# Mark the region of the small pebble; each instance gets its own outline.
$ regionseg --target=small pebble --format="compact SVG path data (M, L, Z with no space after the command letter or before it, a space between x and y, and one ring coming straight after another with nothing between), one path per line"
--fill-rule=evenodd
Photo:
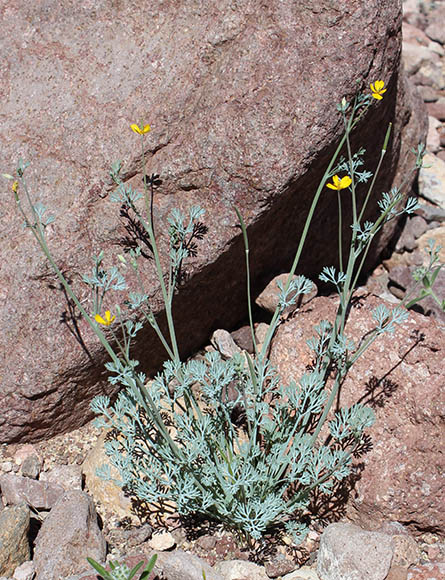
M163 532L158 534L154 534L148 544L151 549L161 551L166 551L172 549L176 544L175 540L173 536L170 532Z
M32 580L35 574L35 569L34 565L32 561L26 561L16 568L13 575L13 580Z
M435 561L439 558L440 554L440 549L438 546L434 545L431 546L427 548L427 555L430 561Z
M206 535L201 537L197 540L197 544L204 550L210 550L214 548L216 544L217 541L215 537L210 535Z
M13 464L11 461L7 461L0 463L0 471L4 472L5 473L9 473L14 470L13 469L14 465Z

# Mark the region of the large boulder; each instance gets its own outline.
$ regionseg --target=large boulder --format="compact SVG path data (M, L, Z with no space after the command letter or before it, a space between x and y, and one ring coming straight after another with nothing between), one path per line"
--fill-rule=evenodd
M445 489L441 475L444 469L442 438L444 426L443 393L444 376L443 365L443 333L435 320L411 311L408 320L396 328L394 334L384 334L377 339L352 367L342 387L338 403L339 407L348 407L357 402L371 406L376 414L376 421L368 431L370 438L369 445L363 445L363 454L355 460L355 483L347 504L336 501L326 502L320 510L319 517L334 519L345 513L351 521L375 531L386 521L397 521L408 526L413 533L433 531L445 536L445 515L443 509ZM312 328L323 319L333 321L339 298L319 297L310 302L292 319L285 322L279 329L273 341L270 357L286 385L293 377L297 382L312 361L312 354L305 341L316 334ZM384 301L372 295L361 294L351 310L345 329L346 336L356 343L373 328L372 310ZM395 304L386 304L389 309Z
M58 220L48 228L48 240L57 261L87 306L89 291L80 284L81 274L91 271L91 256L102 248L113 255L122 252L129 234L116 206L105 198L112 187L108 173L111 162L122 158L124 181L141 188L140 139L128 129L131 122L152 123L146 144L147 172L159 174L162 183L155 193L154 219L163 246L166 216L175 205L185 209L199 202L205 209L209 234L198 245L199 255L188 263L186 278L174 302L179 341L184 355L201 344L218 325L229 328L246 315L243 245L233 206L238 205L249 228L253 289L256 293L276 274L288 268L314 192L340 136L343 127L335 104L377 79L384 79L389 90L360 124L356 141L367 148L369 168L375 167L387 125L393 121L393 135L375 191L386 190L401 181L412 161L409 151L425 134L426 126L420 102L411 94L400 68L401 5L393 0L332 1L274 0L259 5L256 0L208 2L184 0L160 3L143 1L51 2L26 3L11 0L0 14L2 29L12 31L1 40L2 133L0 137L0 169L12 173L18 156L32 162L27 179L33 194L54 212ZM89 402L96 393L114 393L102 368L107 356L65 296L28 231L22 229L22 220L7 193L1 208L0 313L0 441L33 441L72 429L90 419ZM300 270L310 274L335 261L336 237L335 196L327 190L319 204ZM149 326L139 335L134 352L144 370L152 373L161 363L165 353ZM162 308L151 262L147 260L143 280L162 322ZM390 240L395 223L382 234L370 256L370 265ZM105 306L112 307L121 297L114 297ZM345 215L345 232L350 232Z

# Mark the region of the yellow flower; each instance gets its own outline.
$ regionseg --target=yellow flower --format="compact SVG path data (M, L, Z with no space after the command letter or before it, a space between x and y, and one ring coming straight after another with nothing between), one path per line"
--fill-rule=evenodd
M19 183L18 181L14 181L12 185L12 191L15 193L17 193L18 189Z
M376 80L375 82L370 84L371 92L372 90L372 95L375 99L380 100L383 98L383 94L388 90L384 88L385 83L381 80Z
M151 128L149 124L147 124L142 127L141 127L136 124L133 124L129 127L136 133L141 135L145 134L149 132Z
M96 322L105 326L110 326L113 321L115 320L115 315L111 316L111 314L109 310L108 309L105 313L105 319L103 318L98 314L95 315L95 318Z
M327 186L328 188L339 191L340 190L347 188L351 185L352 181L352 179L348 176L344 176L344 177L340 179L337 174L332 177L333 183L328 183Z

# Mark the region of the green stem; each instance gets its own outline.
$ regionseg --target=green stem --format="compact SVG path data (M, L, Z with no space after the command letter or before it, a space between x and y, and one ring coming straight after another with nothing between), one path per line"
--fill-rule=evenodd
M246 269L247 289L247 299L249 322L250 327L253 346L255 356L257 353L257 345L255 335L253 319L251 303L251 295L250 276L249 253L249 248L247 230L245 223L239 209L235 206L235 211L237 215L242 230L245 250Z
M381 151L380 158L376 170L374 174L363 205L359 215L357 223L359 224L363 218L364 213L368 202L372 192L384 158L386 152L391 130L392 126L392 123L389 124L385 137L383 146Z
M341 196L340 191L337 191L338 205L339 224L338 229L338 241L339 263L339 269L341 273L343 270L343 257L342 246L343 248L342 239L342 211Z
M177 344L175 329L172 316L171 300L164 281L162 268L156 240L150 223L147 223L137 210L133 204L132 208L140 222L149 236L153 254L157 276L159 281L166 311L166 315L173 354L172 360L176 362L180 362L179 352Z

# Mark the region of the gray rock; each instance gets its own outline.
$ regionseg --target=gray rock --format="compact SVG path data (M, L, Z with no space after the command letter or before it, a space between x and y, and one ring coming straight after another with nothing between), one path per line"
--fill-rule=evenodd
M421 216L415 215L407 219L407 223L405 227L408 227L416 240L428 229L428 225L426 220Z
M215 564L214 569L220 573L224 580L268 580L268 577L265 571L264 567L258 565L252 562L241 560L232 560L230 561L222 561Z
M423 62L418 71L418 74L422 75L425 78L430 80L434 88L441 90L445 88L445 78L442 69L442 64L440 59L436 53L430 50L431 56L431 60L428 62Z
M147 523L141 526L133 527L127 529L120 526L113 528L108 532L107 539L112 546L117 544L126 547L122 549L133 548L139 546L151 538L153 530L151 526Z
M431 23L426 27L425 33L433 40L438 42L443 45L445 44L445 28L444 24L445 20L445 6L440 6L439 3L437 9L432 12L431 17Z
M445 208L445 161L443 161L436 156L430 153L427 153L424 158L424 167L422 167L419 173L419 194L427 200L435 204L441 208Z
M412 270L415 268L408 268L410 267L399 265L401 266L396 266L389 271L389 285L395 285L405 290L413 286L414 282L412 275Z
M4 473L9 473L13 471L14 469L15 468L19 469L19 467L14 464L10 461L5 461L0 463L0 471Z
M308 566L304 566L284 576L282 580L320 580L320 579L315 569L307 567Z
M407 43L409 42L403 42L403 47L402 56L406 71L409 76L416 74L420 70L422 66L427 66L433 56L432 51L428 47L417 44Z
M403 0L403 19L404 23L408 23L415 27L424 28L426 25L426 16L423 11L419 11L419 0Z
M61 486L62 486L65 491L72 490L82 490L82 468L78 465L56 465L49 470L40 474L40 481L46 481L50 483L56 483Z
M440 140L440 135L438 131L442 124L436 117L430 115L428 118L429 123L428 124L428 130L426 144L427 150L432 153L435 153L439 151L441 147Z
M245 325L240 328L236 330L231 332L231 335L235 342L241 349L246 351L252 354L253 352L253 345L251 329L249 325Z
M30 547L28 537L30 522L30 509L25 505L19 505L17 506L7 507L0 512L0 575L12 576L16 568L30 559Z
M257 345L258 351L260 351L264 342L265 339L270 326L269 324L262 322L255 324L255 337Z
M217 329L213 334L211 338L211 343L215 349L219 351L221 355L224 359L228 359L232 358L235 354L239 354L241 350L235 342L230 333L226 330L222 329Z
M97 561L102 562L106 555L106 542L99 528L93 500L85 493L73 490L65 493L56 504L44 521L35 541L34 561L36 572L36 580L57 580L61 577L72 575L85 570L87 566L85 560L88 555Z
M35 574L35 570L34 563L30 560L25 562L16 568L13 576L13 580L32 580Z
M281 577L295 570L295 566L294 562L283 556L285 555L280 554L265 563L265 572L269 578L276 578Z
M148 543L149 547L154 550L162 552L167 551L173 548L176 543L174 538L172 534L166 530L162 532L153 534L151 538Z
M437 119L442 122L445 121L445 97L440 97L436 102L432 102L427 104L428 115L433 117Z
M394 550L394 554L392 562L392 565L396 565L406 569L411 566L419 563L421 555L420 549L416 541L409 534L395 534L391 536Z
M280 289L279 291L278 282L284 288L287 282L289 274L284 273L273 278L257 298L255 302L261 308L272 314L274 313L279 301ZM307 294L297 295L295 304L291 304L285 309L284 313L289 314L310 301L317 295L318 291L317 287L312 281L312 290ZM296 275L292 278L296 279Z
M226 580L226 577L218 573L218 571L196 555L179 550L171 552L162 552L158 554L158 558L156 562L155 569L159 575L160 572L163 578L170 580L203 580L203 572L205 573L207 580Z
M34 508L48 510L52 508L62 495L64 491L63 487L57 484L43 481L38 481L10 473L0 475L0 485L4 499L7 504L18 504L25 502Z
M433 205L429 203L426 203L419 199L420 208L416 212L417 214L422 216L428 223L435 222L441 223L445 221L445 208L438 207L437 205Z
M51 4L39 2L15 3L15 9L0 13L0 24L4 30L14 30L14 44L5 34L0 42L2 61L0 84L4 90L0 171L12 173L18 156L33 162L27 180L34 194L58 219L47 229L49 246L86 306L91 292L81 284L81 275L91 271L91 256L103 248L111 266L115 255L124 251L128 232L116 206L104 198L112 187L108 173L111 162L123 158L123 177L128 185L141 189L140 141L129 129L130 123L140 119L153 125L146 141L147 170L161 175L154 202L154 217L162 246L166 241L165 219L175 205L184 210L199 202L206 211L205 223L211 234L198 244L198 256L187 264L187 278L175 297L176 330L183 355L191 352L212 334L216 320L224 320L228 329L246 317L244 253L234 203L240 208L249 231L253 285L256 289L262 279L289 267L317 184L341 135L342 123L334 105L345 95L350 100L359 82L364 89L382 77L389 86L383 102L375 103L374 114L366 115L356 132L367 152L366 167L375 168L388 122L393 121L392 140L374 190L386 191L401 182L413 160L409 151L423 138L426 127L422 106L400 69L401 9L395 0L368 0L349 11L346 0L334 5L331 1L270 0L259 11L257 0L207 2L184 0L163 3L94 1L81 8L72 0L63 0ZM29 231L25 231L12 201L2 205L0 236L0 366L3 370L0 397L0 442L35 441L78 427L93 417L89 405L93 395L118 392L119 385L111 386L102 367L109 358L83 320L73 319L66 299ZM336 196L325 193L318 204L316 223L307 241L299 269L310 277L335 260L337 228L334 212ZM148 323L135 340L132 357L141 361L138 369L149 374L158 369L166 354ZM141 268L143 284L154 300L154 312L163 317L153 267ZM389 242L396 224L390 222L369 254L369 265ZM349 219L344 215L345 234L350 232ZM130 272L129 285L138 287Z
M421 96L423 101L426 103L430 102L434 102L438 100L439 96L439 95L438 91L434 89L430 86L426 86L418 85L417 89Z
M317 570L321 580L385 580L389 570L393 553L393 549L390 536L377 532L366 531L352 524L344 523L335 523L329 525L322 534L320 541L320 546L318 555Z
M399 252L403 251L404 249L410 252L414 250L417 246L416 240L428 229L428 225L425 219L419 215L415 215L414 217L408 218L402 233L396 245L396 251Z
M26 457L21 466L20 472L22 476L27 477L33 479L38 479L42 467L42 463L40 459L37 455L31 455Z

